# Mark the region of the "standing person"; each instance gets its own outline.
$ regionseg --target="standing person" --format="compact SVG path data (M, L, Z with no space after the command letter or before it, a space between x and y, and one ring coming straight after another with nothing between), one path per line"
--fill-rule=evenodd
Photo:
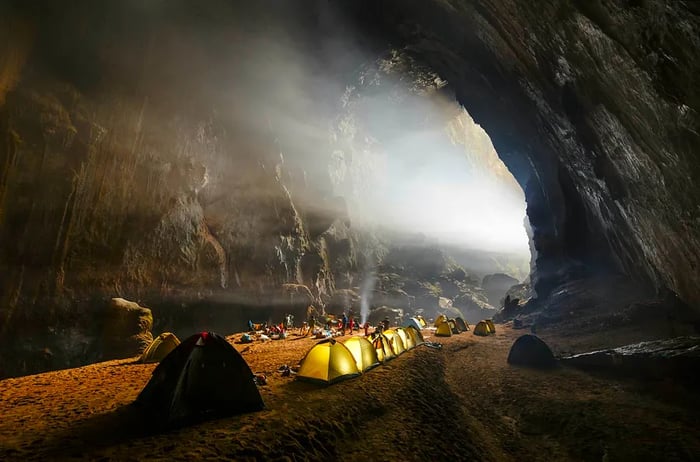
M348 318L345 312L343 312L342 321L342 335L345 335L348 324Z
M364 334L367 338L370 325L368 321L364 323Z
M348 323L349 332L352 336L354 326L355 324L354 317L351 316L349 319L349 325Z
M308 332L313 335L315 329L316 323L315 316L311 315L308 322L309 329Z

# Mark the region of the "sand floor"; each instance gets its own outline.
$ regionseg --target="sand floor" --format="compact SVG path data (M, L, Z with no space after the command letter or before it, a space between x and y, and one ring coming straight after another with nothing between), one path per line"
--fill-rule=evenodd
M421 346L357 378L326 387L299 382L276 372L281 364L295 365L316 340L296 338L237 346L255 373L266 372L269 384L260 387L267 410L217 420L158 434L140 410L130 405L148 380L155 365L134 364L134 359L112 361L71 369L0 381L0 460L354 460L403 461L422 460L547 461L568 460L605 461L700 460L700 400L697 393L664 381L648 383L599 377L566 368L545 372L507 366L506 357L513 340L523 333L500 325L496 336L478 337L468 332L448 338L429 338L445 344L441 351Z

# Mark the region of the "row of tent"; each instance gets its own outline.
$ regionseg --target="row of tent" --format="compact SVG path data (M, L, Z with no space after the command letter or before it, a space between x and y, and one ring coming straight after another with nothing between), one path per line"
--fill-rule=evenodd
M408 326L385 330L381 333L377 332L368 337L352 337L341 343L333 339L328 339L320 342L313 346L302 360L297 376L298 379L317 383L330 384L343 380L355 377L424 343L423 337L419 328Z
M469 326L460 316L453 319L448 318L443 314L436 319L434 326L436 328L435 335L438 336L449 337L456 334L470 330ZM495 325L491 319L479 321L474 327L473 334L480 336L486 336L495 333Z

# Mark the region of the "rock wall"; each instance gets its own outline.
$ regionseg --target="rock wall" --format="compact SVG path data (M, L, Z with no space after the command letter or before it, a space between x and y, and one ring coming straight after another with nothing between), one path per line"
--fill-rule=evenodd
M196 306L196 314L180 316L194 328L201 325L233 330L241 327L229 316L230 323L207 323L221 307L247 318L255 308L302 310L285 292L284 283L308 286L314 303L331 296L338 278L341 287L352 283L355 255L345 204L320 182L307 183L302 141L291 137L293 121L279 111L290 85L303 93L304 82L293 82L246 52L247 45L262 39L258 31L241 31L246 20L263 21L267 13L248 9L244 17L236 16L238 6L231 6L231 24L217 22L217 11L192 20L187 6L176 1L158 11L143 9L140 1L94 7L89 1L60 6L50 1L2 6L0 17L4 25L0 69L0 324L2 350L23 340L31 351L51 350L53 362L28 364L8 355L0 358L0 376L100 359L100 322L108 299L118 295L152 307L156 326L181 325L172 318L182 306ZM66 332L76 325L82 333L81 348L92 353L74 355L75 343ZM308 130L328 131L322 121ZM213 49L221 40L228 44L225 50ZM197 23L211 21L212 29ZM253 91L257 85L270 91Z
M347 2L347 8L372 36L368 40L384 40L407 49L448 81L475 120L488 131L499 154L526 191L536 259L535 288L543 297L565 277L564 268L573 260L595 271L620 270L658 289L670 288L686 302L697 306L700 301L700 196L697 151L700 129L700 94L693 80L700 65L700 16L695 2L632 1L620 0L519 2L514 0L481 1L475 0L421 1L384 0Z

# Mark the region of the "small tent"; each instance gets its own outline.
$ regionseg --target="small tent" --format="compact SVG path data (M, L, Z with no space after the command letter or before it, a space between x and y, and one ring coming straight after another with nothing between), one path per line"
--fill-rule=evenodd
M357 367L360 372L364 372L380 364L375 348L370 341L363 337L351 337L344 342L344 344L354 357Z
M439 316L438 317L434 323L434 327L439 327L439 325L445 322L447 322L447 316L443 314Z
M189 337L168 354L153 371L151 379L137 397L136 402L152 410L166 426L178 425L210 417L216 417L260 410L265 406L253 380L253 373L239 352L222 337L212 332L203 332Z
M389 340L389 343L395 355L398 356L402 354L407 350L401 338L396 330L390 329L386 329L388 330L383 331L383 335Z
M461 330L458 328L454 319L448 319L448 321L447 321L453 334L457 334L461 333Z
M396 330L401 337L403 342L406 349L407 350L409 350L415 347L416 345L413 337L407 332L408 328L397 328Z
M438 325L434 335L438 336L449 337L453 335L452 330L448 322L445 321Z
M423 316L419 315L415 317L419 322L421 326L421 328L425 328L427 325L427 323Z
M409 350L414 347L413 342L409 345L408 341L409 341L408 337L404 329L400 327L394 329L398 335L400 337L402 342L405 349L405 350Z
M492 334L495 334L496 331L495 326L492 320L493 319L486 319L485 321L487 324Z
M512 346L507 359L508 364L538 368L548 368L555 367L557 364L551 349L538 336L527 334L518 338Z
M421 331L416 329L412 327L408 327L404 329L410 337L412 337L415 346L421 345L421 344L425 343L422 335Z
M404 322L404 327L413 327L418 330L420 331L422 327L421 323L420 322L417 318L413 317Z
M491 332L486 322L482 320L483 321L478 322L474 328L473 333L475 335L482 336L486 336L490 334Z
M331 338L320 342L310 349L302 360L300 368L297 375L297 379L320 383L331 384L336 382L354 377L360 374L354 357L345 345Z
M371 340L374 348L377 353L377 356L380 362L385 362L396 357L396 355L393 351L389 339L381 333L376 333L372 335Z
M467 324L464 320L464 319L460 317L456 317L455 320L455 322L458 328L463 332L467 331L469 330L469 326Z
M139 362L144 363L150 363L159 362L163 359L180 344L179 340L173 333L165 332L154 339L144 351L139 359Z

